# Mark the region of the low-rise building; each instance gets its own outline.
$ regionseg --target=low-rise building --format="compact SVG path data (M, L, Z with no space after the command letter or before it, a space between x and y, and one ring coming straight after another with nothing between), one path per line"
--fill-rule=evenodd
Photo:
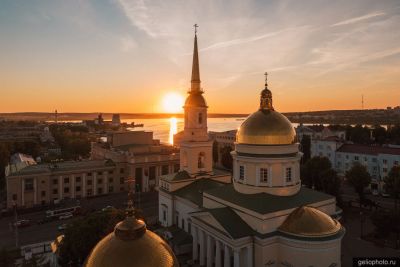
M16 169L9 168L6 178L7 198L7 207L12 208L15 204L19 208L27 208L42 205L50 204L63 199L76 199L118 192L125 190L125 177L120 174L115 163L109 160L88 160L86 161L73 161L31 165L22 168Z
M158 184L158 179L160 175L165 175L178 172L179 168L179 150L169 145L160 144L159 140L153 140L153 132L137 131L125 131L121 132L114 132L107 134L107 142L102 142L92 143L91 154L91 158L96 160L105 159L111 159L126 177L131 177L135 179L136 189L145 192L155 189Z

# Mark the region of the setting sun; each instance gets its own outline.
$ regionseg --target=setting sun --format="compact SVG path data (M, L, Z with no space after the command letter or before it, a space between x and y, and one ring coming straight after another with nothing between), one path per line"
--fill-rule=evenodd
M163 99L162 102L163 109L165 112L172 113L177 113L182 111L182 107L184 103L184 99L183 96L175 92L171 92L167 94L166 94Z

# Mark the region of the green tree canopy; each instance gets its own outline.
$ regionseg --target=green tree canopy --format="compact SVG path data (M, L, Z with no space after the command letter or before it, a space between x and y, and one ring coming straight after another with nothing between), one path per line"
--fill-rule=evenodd
M366 167L358 162L354 162L353 165L350 170L346 171L345 175L348 181L354 188L356 192L359 196L361 203L364 199L364 189L369 185L371 181L371 177L366 168Z

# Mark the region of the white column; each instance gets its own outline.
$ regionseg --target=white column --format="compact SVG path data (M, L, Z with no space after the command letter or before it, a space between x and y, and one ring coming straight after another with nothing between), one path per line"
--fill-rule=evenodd
M234 267L240 267L240 247L239 249L235 248L234 251Z
M252 267L253 265L253 246L251 243L249 246L248 245L246 250L247 252L247 265L245 266Z
M93 192L92 193L93 196L97 195L97 172L93 172L92 187Z
M62 194L63 186L63 181L62 176L59 176L59 200L62 200L63 192Z
M204 266L205 264L205 254L206 250L205 243L205 233L201 230L199 228L200 240L200 257L199 262L200 266Z
M225 244L224 249L224 267L229 267L231 266L230 261L230 251L228 245Z
M213 241L211 236L209 235L207 235L207 267L212 267L213 261Z
M221 242L218 240L214 241L216 242L215 259L215 267L221 267Z
M75 175L71 175L70 177L71 181L71 186L70 190L71 194L71 198L75 198L76 194L75 188L76 190L75 183L75 179L76 179Z
M198 259L198 234L197 234L198 232L196 227L192 226L193 245L193 261L199 260Z
M34 193L33 191L34 195L34 205L38 204L37 203L37 192L38 194L37 189L37 178L33 178L33 183Z
M86 197L86 182L87 184L86 178L86 174L85 172L82 176L81 191L82 189L82 197Z
M22 179L22 186L21 190L22 188L21 201L21 205L24 206L25 204L25 181L26 180Z

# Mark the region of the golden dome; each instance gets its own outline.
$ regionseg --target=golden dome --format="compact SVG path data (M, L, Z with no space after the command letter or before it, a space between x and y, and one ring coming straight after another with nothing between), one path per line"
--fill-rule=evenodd
M341 224L337 221L333 219L328 215L321 211L315 208L306 206L302 206L294 210L286 219L278 229L280 231L292 235L304 237L324 237L333 235L337 233L341 230Z
M237 132L236 141L241 144L268 145L286 145L296 143L296 133L290 121L283 115L275 111L272 105L272 93L267 87L267 81L265 82L265 88L260 95L260 109L252 114L242 123Z
M135 218L133 214L132 200L130 200L126 218L115 226L114 231L98 242L86 260L84 267L107 267L111 266L126 267L179 267L177 259L168 245L165 241L151 231L147 230L144 222Z
M283 115L273 110L268 110L260 109L260 110L252 114L242 123L237 132L236 141L242 144L273 145L286 145L296 143L296 133L290 121Z

